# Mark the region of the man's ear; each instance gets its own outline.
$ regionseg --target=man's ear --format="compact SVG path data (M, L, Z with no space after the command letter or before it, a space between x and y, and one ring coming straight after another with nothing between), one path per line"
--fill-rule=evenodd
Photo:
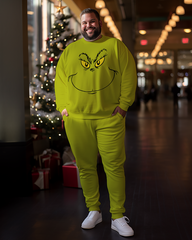
M99 21L101 28L102 26L102 21L101 20Z

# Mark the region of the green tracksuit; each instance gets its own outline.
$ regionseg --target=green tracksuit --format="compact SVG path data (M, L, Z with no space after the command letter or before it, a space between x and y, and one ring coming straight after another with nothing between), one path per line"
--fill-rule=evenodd
M124 211L125 193L124 160L125 161L124 137L125 131L125 119L118 113L114 116L111 115L117 106L126 111L133 102L135 98L135 92L137 79L134 59L128 49L122 42L114 38L103 37L93 42L89 42L83 39L83 38L71 44L65 49L60 58L56 70L55 87L57 110L61 112L66 108L69 114L69 117L64 116L66 133L69 141L79 169L81 183L87 206L90 210L99 210L99 189L97 173L97 153L100 153L106 174L107 178L107 183L110 199L110 211L112 214L112 218L121 218Z

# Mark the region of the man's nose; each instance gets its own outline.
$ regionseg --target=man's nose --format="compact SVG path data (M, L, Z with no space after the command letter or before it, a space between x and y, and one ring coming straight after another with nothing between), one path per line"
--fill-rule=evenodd
M90 27L91 25L88 21L87 23L87 27Z

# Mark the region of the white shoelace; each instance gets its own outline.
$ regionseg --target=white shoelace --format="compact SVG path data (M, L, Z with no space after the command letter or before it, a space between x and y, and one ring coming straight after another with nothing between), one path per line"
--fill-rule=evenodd
M131 221L127 218L129 217L124 216L123 218L119 219L118 219L120 224L123 226L124 225L129 223Z

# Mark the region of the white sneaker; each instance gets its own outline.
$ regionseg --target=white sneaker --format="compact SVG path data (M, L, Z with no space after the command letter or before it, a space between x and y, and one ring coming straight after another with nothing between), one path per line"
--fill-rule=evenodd
M96 211L90 211L88 215L83 222L81 226L84 229L91 229L95 227L98 223L102 222L102 214L100 212Z
M129 219L128 218L124 216L124 217L113 220L112 220L111 224L111 228L116 231L122 236L126 237L133 236L134 234L134 232L132 228L128 225L129 221Z

